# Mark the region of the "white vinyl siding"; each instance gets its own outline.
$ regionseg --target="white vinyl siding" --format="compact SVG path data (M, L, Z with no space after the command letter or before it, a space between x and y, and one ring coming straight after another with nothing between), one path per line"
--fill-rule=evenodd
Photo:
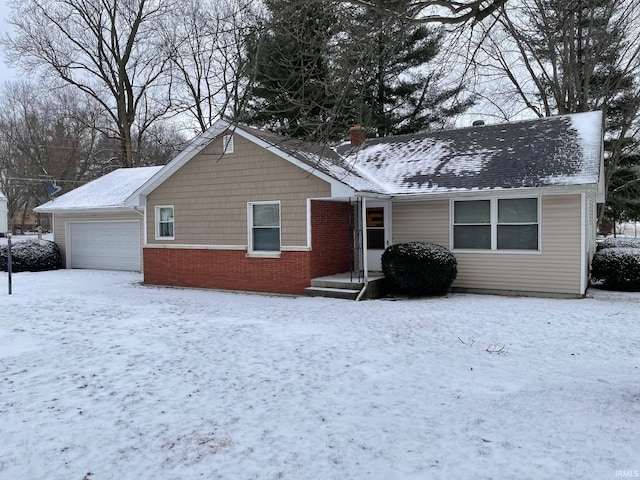
M584 248L584 265L583 279L585 291L589 283L591 263L596 248L597 214L596 192L589 192L584 195L584 200L585 204L584 209L584 236L585 240L583 250Z
M576 194L539 196L539 220L540 238L539 253L526 255L516 251L472 251L454 252L458 265L458 275L453 287L484 291L512 291L572 295L581 295L581 237L581 194ZM429 241L449 248L451 239L451 211L448 199L419 202L393 202L393 243L413 241Z

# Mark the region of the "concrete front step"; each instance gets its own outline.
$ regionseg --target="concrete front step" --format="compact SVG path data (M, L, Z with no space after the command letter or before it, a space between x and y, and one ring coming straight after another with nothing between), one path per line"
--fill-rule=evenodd
M311 279L311 287L330 288L346 289L355 290L360 290L364 286L364 282L352 282L348 279L343 280L339 279L335 279L322 277Z
M305 292L307 296L314 296L345 299L352 300L356 299L360 291L352 288L338 288L332 287L312 286L306 288Z
M349 272L342 273L315 278L311 280L311 286L305 290L306 294L310 296L320 296L355 299L360 296L360 300L378 298L385 294L385 280L382 272L370 272L367 290L360 294L364 286L364 282L359 280L363 277Z

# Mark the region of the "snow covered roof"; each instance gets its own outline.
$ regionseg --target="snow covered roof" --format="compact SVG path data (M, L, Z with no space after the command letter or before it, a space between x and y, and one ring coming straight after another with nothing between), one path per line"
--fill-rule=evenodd
M513 123L481 126L445 131L369 139L359 148L353 149L348 142L333 148L283 137L249 127L238 127L318 170L348 185L357 191L391 195L404 195L535 187L598 184L602 151L602 115L600 111L543 118Z
M77 188L36 208L35 212L47 213L68 210L78 211L82 210L130 208L128 202L136 191L146 182L164 167L121 168Z
M220 120L190 143L188 147L164 167L147 167L117 170L36 208L38 212L52 212L62 210L114 209L135 207L138 196L148 194L222 133L232 130L332 183L333 196L350 195L355 192L395 196L535 187L590 185L599 185L602 156L602 113L598 111L543 118L513 123L480 126L444 131L368 139L357 149L346 143L334 147L281 136L262 130Z
M7 197L4 195L2 191L0 191L0 201L7 201Z

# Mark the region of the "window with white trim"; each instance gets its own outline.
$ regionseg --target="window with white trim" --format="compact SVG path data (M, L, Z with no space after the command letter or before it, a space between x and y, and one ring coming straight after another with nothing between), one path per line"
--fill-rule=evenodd
M512 199L498 199L497 226L497 250L538 250L539 245L538 210L538 198L514 198Z
M249 252L280 252L280 202L254 202L248 204L249 242Z
M453 249L491 249L491 204L490 200L472 200L468 201L454 201Z
M156 239L174 239L174 206L155 206L155 225Z
M510 250L539 251L539 198L512 198L473 200L462 200L453 202L453 249Z
M223 138L223 153L226 154L230 154L234 153L234 140L233 135L229 134L230 135L224 135Z

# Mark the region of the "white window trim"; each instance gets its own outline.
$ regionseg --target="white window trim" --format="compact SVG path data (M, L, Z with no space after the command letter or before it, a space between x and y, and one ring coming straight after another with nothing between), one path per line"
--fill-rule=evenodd
M155 208L155 213L154 220L155 226L155 240L174 240L175 236L175 210L174 205L156 205ZM160 236L160 208L171 208L173 212L173 230L174 236Z
M234 138L232 134L228 134L223 136L223 154L233 154L234 152Z
M256 202L247 202L247 223L248 245L248 250L247 255L251 256L272 258L270 257L278 257L281 255L282 247L282 223L281 219L282 215L281 201L256 201ZM278 218L279 241L280 249L276 251L254 250L253 239L253 205L272 205L277 203L278 207L279 219Z
M450 251L461 253L503 254L538 255L542 253L542 206L541 195L523 195L519 196L512 196L476 197L470 197L462 199L450 199L450 226ZM536 250L514 249L498 249L497 245L498 217L498 200L518 199L519 198L523 199L530 198L535 198L537 202L538 247ZM490 200L491 249L454 249L454 222L455 202ZM500 224L503 225L520 225L518 224ZM526 223L527 226L533 223Z

